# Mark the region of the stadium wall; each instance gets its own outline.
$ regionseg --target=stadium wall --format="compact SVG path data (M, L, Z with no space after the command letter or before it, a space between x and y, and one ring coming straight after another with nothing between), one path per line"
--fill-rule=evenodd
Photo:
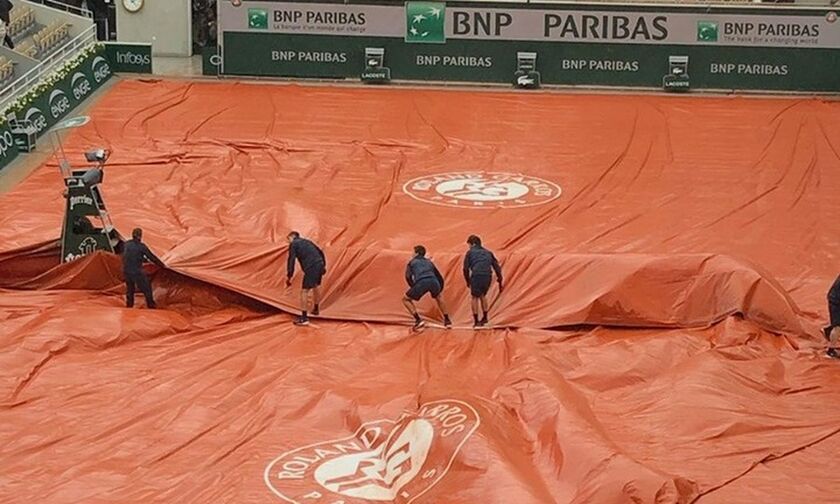
M192 9L190 0L153 0L145 2L144 7L137 12L129 12L122 3L118 1L116 14L117 28L117 35L119 42L147 43L152 45L152 53L156 56L190 56L192 52Z
M390 69L391 79L491 83L512 83L519 51L537 53L536 66L543 84L661 88L671 57L688 57L688 71L692 89L800 91L837 92L840 88L840 24L834 11L828 8L751 7L559 3L453 2L379 2L372 0L337 3L316 1L248 1L236 6L229 2L219 2L220 75L243 76L358 79L366 66L365 48L385 49L384 66Z

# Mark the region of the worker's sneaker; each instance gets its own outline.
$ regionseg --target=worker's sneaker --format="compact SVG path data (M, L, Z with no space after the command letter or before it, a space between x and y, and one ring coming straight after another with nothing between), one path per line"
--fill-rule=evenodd
M840 351L838 351L838 349L833 348L829 348L826 353L827 356L832 358L839 359L840 359Z
M444 319L444 325L447 329L451 328L453 324L448 316L445 316Z
M299 316L293 321L294 325L299 326L305 326L309 325L309 318L306 316Z
M484 322L479 320L480 321L475 321L473 326L475 330L476 329L482 328L484 326Z
M312 311L312 315L315 316L319 316L320 314L319 305L315 304L313 309Z
M426 326L426 322L421 319L417 319L414 324L413 327L414 330L418 330L421 329Z

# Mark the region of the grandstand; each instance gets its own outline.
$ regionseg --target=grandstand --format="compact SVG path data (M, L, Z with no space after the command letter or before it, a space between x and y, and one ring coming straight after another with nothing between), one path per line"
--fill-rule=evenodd
M0 96L5 104L13 94L24 91L26 87L35 83L45 73L71 56L83 45L93 43L96 38L92 20L86 11L78 10L78 14L36 3L20 0L14 2L14 7L11 11L8 33L15 45L13 51L0 46ZM29 72L42 63L46 64L34 75ZM25 82L17 82L24 75L28 76Z
M12 9L10 16L9 35L16 44L32 33L37 27L34 10L28 5L23 4Z
M11 10L14 14L11 21L11 28L10 33L18 52L30 58L43 59L68 40L73 24L64 19L54 19L44 24L39 23L34 8L27 5Z
M67 40L69 33L70 24L55 21L32 36L34 45L38 52L37 55L40 56L47 55L52 50L57 47L63 42Z
M0 85L7 83L11 80L14 75L14 65L12 61L3 56L0 56Z

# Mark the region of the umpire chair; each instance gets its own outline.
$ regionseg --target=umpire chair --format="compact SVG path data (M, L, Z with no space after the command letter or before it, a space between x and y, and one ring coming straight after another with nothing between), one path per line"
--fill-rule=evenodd
M65 154L59 132L65 130L82 126L89 121L89 117L83 116L62 121L53 128L51 138L54 150L64 182L65 209L61 240L61 263L70 262L98 251L116 253L120 251L123 239L114 227L104 201L101 188L104 175L104 167L110 154L107 149L98 149L84 153L86 161L95 165L77 169L72 168Z

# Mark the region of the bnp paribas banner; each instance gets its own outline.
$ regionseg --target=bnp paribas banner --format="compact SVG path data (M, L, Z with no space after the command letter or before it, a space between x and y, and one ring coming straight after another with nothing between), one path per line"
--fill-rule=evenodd
M840 24L835 13L827 10L791 10L777 7L731 10L702 11L663 6L655 10L608 10L604 5L583 7L577 4L524 8L490 4L481 4L410 1L403 4L383 5L250 1L235 6L232 2L220 2L220 23L223 32L260 32L293 35L320 35L403 38L406 43L442 44L451 39L504 40L508 41L691 45L759 47L840 48Z

